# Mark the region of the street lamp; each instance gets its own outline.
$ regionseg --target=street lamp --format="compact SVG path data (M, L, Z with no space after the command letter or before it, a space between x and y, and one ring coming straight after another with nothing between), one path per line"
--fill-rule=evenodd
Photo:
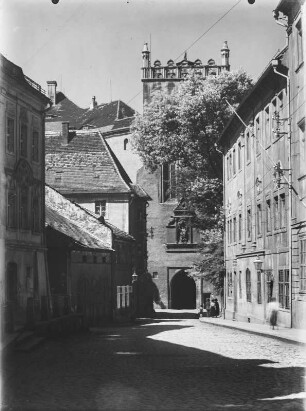
M261 271L262 269L263 261L261 260L260 259L258 255L256 259L254 262L255 267L256 271Z

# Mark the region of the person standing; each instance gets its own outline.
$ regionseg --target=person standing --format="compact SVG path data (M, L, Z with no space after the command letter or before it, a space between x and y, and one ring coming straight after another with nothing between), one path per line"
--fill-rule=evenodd
M268 306L268 319L273 330L274 330L274 328L277 324L277 318L279 307L279 305L277 301L276 303L276 298L273 297L269 303Z
M210 315L211 317L215 317L216 316L216 312L215 301L216 300L212 299L210 305Z
M207 312L207 317L210 317L210 299L208 298L206 299L205 308Z
M217 298L213 301L215 301L215 316L218 317L219 317L220 313L220 308L219 303Z

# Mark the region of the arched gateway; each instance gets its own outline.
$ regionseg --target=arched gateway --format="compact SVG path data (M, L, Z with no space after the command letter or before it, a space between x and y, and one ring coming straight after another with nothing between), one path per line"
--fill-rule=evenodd
M196 309L196 286L195 282L192 278L188 276L187 272L184 270L179 270L174 276L171 280L170 285L171 307L173 309Z

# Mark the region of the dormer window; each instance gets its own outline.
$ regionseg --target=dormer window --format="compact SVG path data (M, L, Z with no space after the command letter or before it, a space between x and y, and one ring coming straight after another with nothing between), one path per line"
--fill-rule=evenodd
M106 211L106 200L98 200L100 201L95 201L95 213L96 215L105 217Z

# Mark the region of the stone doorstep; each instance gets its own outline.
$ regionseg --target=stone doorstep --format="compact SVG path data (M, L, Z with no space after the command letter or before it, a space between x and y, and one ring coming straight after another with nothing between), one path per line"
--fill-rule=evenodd
M278 327L274 330L271 330L268 325L252 323L244 323L236 321L230 320L226 320L222 318L205 318L201 317L199 321L206 323L227 328L236 329L254 334L265 336L269 338L273 338L288 342L299 344L306 344L306 330L292 329L290 328Z

